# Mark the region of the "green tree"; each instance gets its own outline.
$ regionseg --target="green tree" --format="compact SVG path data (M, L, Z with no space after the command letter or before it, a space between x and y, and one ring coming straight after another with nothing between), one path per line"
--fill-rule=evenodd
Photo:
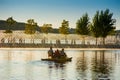
M77 21L76 26L76 33L82 35L83 39L83 44L85 44L85 36L89 34L89 24L88 26L89 22L89 18L87 13L85 14Z
M93 19L93 21L90 26L90 30L92 34L96 39L96 46L97 44L97 38L100 37L101 33L100 32L100 27L101 29L99 18L99 11L97 11Z
M52 24L43 24L42 28L41 26L41 31L44 33L49 34L47 33L52 32Z
M100 27L101 36L103 39L103 44L105 44L105 38L115 30L114 23L115 25L115 19L112 19L113 13L110 13L109 9L106 9L104 12L103 9L100 13L99 18L99 20L101 28Z
M67 44L67 36L69 33L69 21L63 20L62 24L61 22L61 27L59 27L59 33L63 34L64 36L65 34L65 40Z
M33 33L34 35L36 30L37 24L34 20L35 19L30 19L28 20L27 21L27 22L25 26L25 32L26 34L30 34L31 36L31 44L33 42L34 44L34 38L32 37Z
M25 33L28 34L34 34L36 30L37 24L38 23L34 22L34 19L31 19L27 20L27 22L25 26Z
M11 31L12 26L17 22L11 17L9 17L6 21L8 26L7 27L6 31L4 32L7 33L12 33L12 29Z
M47 39L47 37L45 37L48 33L52 32L52 24L43 24L43 26L41 28L42 33L45 33L43 41L43 43L45 43Z

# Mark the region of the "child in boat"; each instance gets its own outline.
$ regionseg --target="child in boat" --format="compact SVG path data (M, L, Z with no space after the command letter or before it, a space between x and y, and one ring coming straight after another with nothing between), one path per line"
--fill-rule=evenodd
M48 56L49 58L53 58L54 53L52 47L50 47L50 50L48 52Z

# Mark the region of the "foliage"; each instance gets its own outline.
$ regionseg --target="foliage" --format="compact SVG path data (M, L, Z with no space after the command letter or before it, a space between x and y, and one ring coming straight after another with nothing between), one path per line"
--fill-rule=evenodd
M105 39L107 36L107 35L115 33L114 32L115 27L113 26L115 22L115 19L112 19L113 13L109 13L109 9L104 10L106 11L100 11L102 12L97 11L93 19L93 23L90 28L91 31L94 37L99 38L97 37L102 37L103 39L103 44L105 44Z
M83 42L81 43L85 44L85 35L88 35L89 33L89 24L88 26L89 22L89 18L87 13L85 14L77 21L76 26L76 33L82 35L83 39Z
M4 32L7 33L12 33L11 27L13 27L11 26L17 22L11 17L9 17L6 21L8 26L6 31Z
M82 35L88 35L89 31L88 25L89 21L89 18L87 13L84 15L77 21L76 26L76 33Z
M27 24L25 26L25 33L28 34L34 34L36 30L37 24L38 23L34 22L34 19L29 19L28 21L27 19Z
M59 31L60 33L65 35L69 34L69 22L65 20L64 19L61 25L61 27L59 27Z
M100 16L99 14L99 18L101 29L100 28L101 36L101 37L105 38L107 35L111 34L112 31L114 31L115 27L113 26L115 22L115 21L116 20L112 19L113 13L109 13L109 9L104 10L106 11L101 11Z
M90 30L92 34L96 39L96 46L97 44L97 38L100 37L101 33L100 32L100 27L101 29L99 18L99 11L97 11L93 19L93 21L90 26Z
M99 15L99 11L97 11L93 19L93 22L90 26L90 30L93 36L97 38L100 37L100 33L101 35L100 31L101 25L100 27Z
M49 34L47 33L52 32L52 24L43 24L42 28L41 26L41 31L44 33Z

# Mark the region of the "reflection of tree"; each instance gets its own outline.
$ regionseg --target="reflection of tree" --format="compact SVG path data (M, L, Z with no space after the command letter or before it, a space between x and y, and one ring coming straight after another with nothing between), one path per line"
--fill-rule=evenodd
M93 63L92 68L93 72L103 74L109 74L110 72L111 67L109 63L108 62L108 61L105 57L105 51L100 51L100 58L98 58L98 54L96 50L95 52L95 56L92 62L93 62L92 65Z
M119 53L114 53L114 55L110 58L114 57L115 62L116 64L119 60ZM112 54L111 53L111 55L112 55Z
M86 76L86 72L85 72L87 69L87 65L85 55L84 51L83 50L82 57L80 58L78 58L77 62L76 66L77 64L77 70L78 74L82 75L82 77L85 77Z
M98 59L97 54L98 54L96 50L95 52L95 57L93 61L92 60L93 64L93 70L94 72L98 72Z
M49 77L49 80L52 80L52 74L56 73L55 74L54 76L58 79L62 80L63 79L64 80L66 77L66 73L65 69L66 71L65 67L66 68L65 64L61 63L56 63L50 62L48 63L48 67L49 75L48 73ZM54 70L55 70L55 71L54 72Z
M100 63L99 67L100 73L105 74L109 74L109 69L108 66L109 68L107 60L105 59L105 55L104 51L101 51L100 56Z
M52 73L53 71L52 69L53 65L52 67L53 63L51 62L49 62L48 65L48 74L49 80L52 80Z

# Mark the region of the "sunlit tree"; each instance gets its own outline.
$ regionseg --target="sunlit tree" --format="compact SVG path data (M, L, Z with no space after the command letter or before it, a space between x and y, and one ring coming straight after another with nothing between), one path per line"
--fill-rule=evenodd
M116 21L115 19L112 19L113 13L111 13L110 14L109 9L106 9L104 12L103 10L99 12L100 11L97 11L93 19L93 22L90 28L90 30L93 35L96 39L96 45L97 43L97 39L98 37L102 37L103 39L103 44L105 44L105 39L109 34L113 34L113 33L115 29L114 25Z
M28 34L34 34L36 30L37 24L38 23L34 22L34 19L31 19L27 20L27 22L25 26L25 33Z
M101 36L103 39L103 44L105 44L105 38L115 30L114 23L115 25L115 19L112 19L113 13L110 13L109 9L106 9L104 12L103 9L100 13L99 18L101 28L99 29L101 29L100 33L101 31Z
M5 32L6 33L12 33L12 28L11 30L12 26L17 22L11 17L10 17L6 20L7 24L7 28Z
M83 44L85 44L85 36L89 34L89 24L88 26L89 22L89 18L87 13L85 14L78 20L77 19L76 28L76 33L80 35L82 35L83 39Z
M41 28L42 33L46 33L47 34L51 32L52 32L52 24L43 24L43 26Z
M37 24L34 20L35 19L30 19L28 20L27 21L27 22L25 26L25 32L26 34L30 34L31 36L31 42L35 43L34 42L34 38L32 38L32 35L35 34L36 30Z
M61 27L59 27L59 33L63 34L64 36L65 34L65 40L67 44L67 36L69 33L69 21L63 20L62 24L61 22Z
M90 30L92 34L96 39L96 46L97 44L97 38L100 37L101 34L100 29L101 28L99 18L99 11L97 11L93 19L93 21L90 26Z
M41 28L41 32L44 33L45 33L43 41L43 43L45 43L47 39L47 37L45 37L48 33L52 32L52 24L43 24L43 26Z

